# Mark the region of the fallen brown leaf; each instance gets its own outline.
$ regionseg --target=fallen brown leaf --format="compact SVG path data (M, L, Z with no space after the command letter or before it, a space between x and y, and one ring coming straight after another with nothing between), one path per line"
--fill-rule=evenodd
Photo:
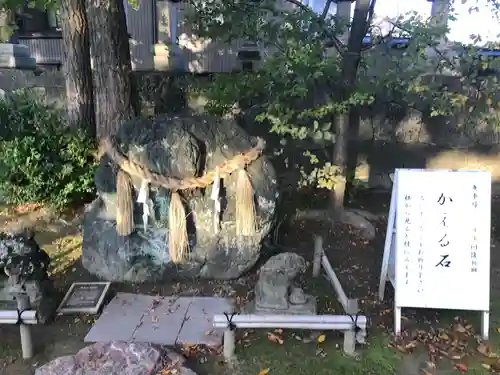
M19 213L32 212L38 210L43 207L41 204L33 203L29 204L26 204L17 206L12 209L15 213Z
M327 354L322 348L318 348L316 351L316 355L320 357L320 358L324 358L328 355Z
M443 341L447 341L451 339L450 338L446 333L441 333L438 337L439 339Z
M462 373L464 373L468 371L468 367L464 364L463 364L460 363L455 365L455 368Z
M280 337L277 335L273 333L268 332L267 338L272 342L282 345L284 342L284 340Z
M498 361L496 361L496 362L490 365L491 369L496 372L500 372L500 362Z
M484 363L482 363L481 366L486 369L489 370L491 369L491 365Z
M400 345L396 345L396 348L401 352L405 354L409 353L408 352L404 346Z
M459 360L465 357L466 353L454 353L452 354L448 353L448 357L453 360Z
M411 351L413 349L417 347L418 343L416 340L413 340L405 344L405 348L407 351Z
M248 337L249 335L254 333L256 332L252 330L248 330L244 332L243 335L244 338Z
M477 348L477 352L489 358L495 358L499 356L496 353L492 352L490 348L487 344L483 343L480 343Z

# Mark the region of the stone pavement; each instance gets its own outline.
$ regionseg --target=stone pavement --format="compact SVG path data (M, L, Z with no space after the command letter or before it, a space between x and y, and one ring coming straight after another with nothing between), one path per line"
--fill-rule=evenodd
M126 293L118 293L104 309L102 313L85 338L84 342L108 342L112 341L141 342L170 346L180 344L202 344L210 346L217 346L222 344L223 332L213 330L213 315L234 311L228 299L216 297L194 297L154 296Z

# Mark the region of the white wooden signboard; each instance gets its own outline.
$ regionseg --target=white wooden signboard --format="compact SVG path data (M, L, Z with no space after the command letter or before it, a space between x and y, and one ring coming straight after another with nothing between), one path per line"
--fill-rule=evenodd
M486 171L467 171L398 169L395 174L392 192L379 289L379 298L383 301L386 282L390 281L395 290L394 313L395 335L401 334L401 307L442 309L473 310L482 312L482 336L487 340L489 327L491 192L491 174Z

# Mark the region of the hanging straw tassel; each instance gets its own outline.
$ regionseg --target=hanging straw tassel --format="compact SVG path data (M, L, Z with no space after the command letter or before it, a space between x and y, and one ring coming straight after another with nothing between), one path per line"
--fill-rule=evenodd
M186 213L179 193L172 190L169 211L169 230L168 245L171 258L174 263L179 263L184 260L188 249L188 241L187 226Z
M253 188L251 182L247 173L244 169L240 169L237 173L236 200L236 231L238 236L250 236L256 234L256 213Z
M125 172L119 169L117 176L117 204L116 227L117 233L121 236L129 236L134 230L133 203L132 197L133 187L130 176Z

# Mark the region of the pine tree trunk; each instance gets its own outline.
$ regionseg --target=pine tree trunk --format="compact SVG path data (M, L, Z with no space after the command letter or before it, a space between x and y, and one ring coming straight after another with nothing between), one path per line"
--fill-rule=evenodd
M123 122L136 116L138 112L137 92L131 72L131 60L124 5L122 0L87 0L87 13L90 25L91 45L91 54L93 61L93 77L96 112L97 135L99 139L115 133Z
M68 119L72 127L84 129L92 138L96 136L95 116L93 94L92 75L90 61L90 51L89 32L86 12L85 7L85 0L61 0L61 22L64 45L63 68L65 78L67 110Z

